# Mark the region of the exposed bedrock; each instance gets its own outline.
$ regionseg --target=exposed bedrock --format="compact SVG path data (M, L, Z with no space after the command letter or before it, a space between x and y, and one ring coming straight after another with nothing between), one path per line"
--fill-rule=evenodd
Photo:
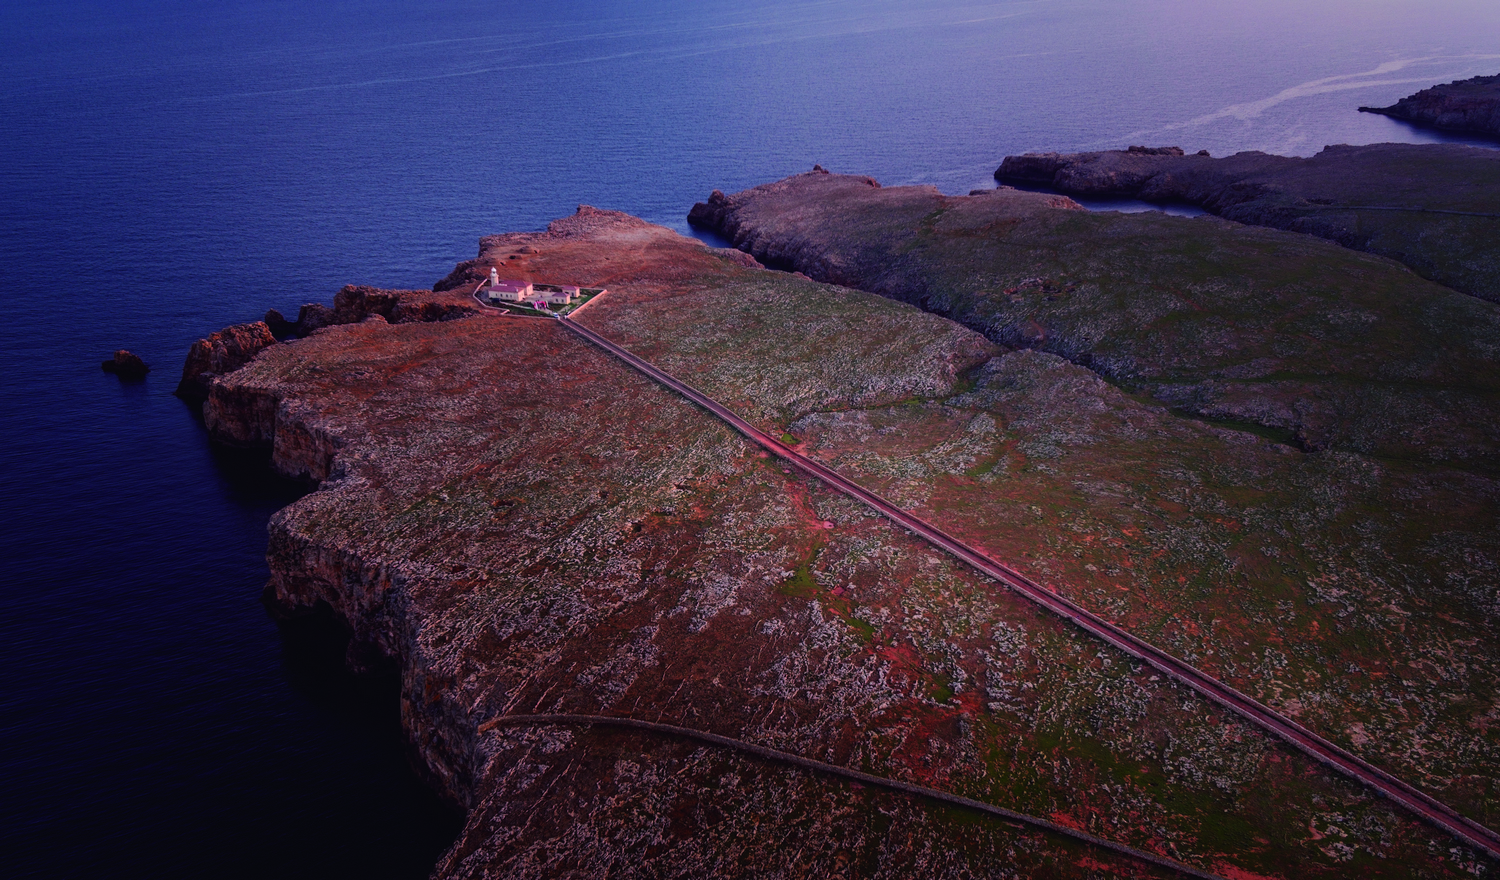
M1500 75L1480 76L1431 87L1401 99L1388 108L1360 107L1361 112L1377 113L1419 125L1450 131L1479 134L1500 139Z
M416 757L415 766L446 800L467 811L473 804L472 786L479 775L472 763L479 752L474 743L474 726L451 701L432 698L436 689L445 683L422 655L417 632L424 617L411 609L411 589L424 578L423 566L404 565L363 547L355 540L318 540L296 527L288 527L285 510L272 522L267 557L272 574L262 597L273 615L281 620L329 610L349 635L346 663L354 671L362 673L394 665L400 674L401 719ZM338 491L337 487L326 485L323 491Z
M1039 185L1080 197L1127 197L1162 203L1188 203L1237 222L1301 232L1400 261L1424 277L1490 301L1500 301L1500 151L1460 145L1379 144L1364 146L1332 145L1309 159L1249 152L1213 159L1206 154L1184 155L1176 147L1068 154L1046 153L1006 157L994 176L1001 182Z
M327 479L330 474L334 456L341 443L318 419L315 413L302 411L297 403L284 401L275 389L254 387L233 383L214 383L203 408L205 424L214 440L235 447L270 448L271 466L280 474L292 479L317 482Z
M916 304L977 330L999 344L1056 353L1130 390L1144 392L1188 414L1264 431L1308 450L1341 448L1400 458L1461 461L1488 468L1500 465L1500 309L1423 280L1390 261L1304 236L1202 218L1083 211L1067 197L1004 189L967 197L946 197L930 187L881 187L866 177L808 173L727 196L718 192L692 209L691 223L717 231L766 264ZM1149 180L1139 163L1217 161L1145 151L1107 156L1109 180ZM1296 162L1275 157L1240 158L1225 162Z

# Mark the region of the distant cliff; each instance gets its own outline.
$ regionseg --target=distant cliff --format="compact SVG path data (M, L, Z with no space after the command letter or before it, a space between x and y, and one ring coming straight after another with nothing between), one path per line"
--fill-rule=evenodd
M1220 159L1203 154L1185 155L1177 148L1143 148L1070 154L1038 153L1006 157L994 176L1002 183L1041 185L1075 197L1123 196L1161 203L1188 203L1234 221L1309 234L1400 261L1423 277L1492 302L1500 302L1500 180L1500 151L1453 144L1378 144L1362 146L1334 145L1307 159L1247 151Z
M1359 111L1384 115L1412 123L1450 131L1473 133L1500 138L1500 75L1476 77L1431 87L1401 99L1389 108L1359 107Z

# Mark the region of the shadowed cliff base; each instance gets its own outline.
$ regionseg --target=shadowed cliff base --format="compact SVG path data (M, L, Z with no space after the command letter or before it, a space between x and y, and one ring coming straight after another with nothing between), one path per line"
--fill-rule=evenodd
M1186 155L1178 148L1146 148L1073 154L1040 153L1006 157L994 176L998 181L1041 185L1069 195L1127 197L1153 202L1191 204L1238 222L1304 233L1397 260L1425 278L1492 302L1500 298L1500 151L1460 145L1379 144L1366 146L1330 146L1311 158L1282 157L1252 151L1215 159L1204 153Z

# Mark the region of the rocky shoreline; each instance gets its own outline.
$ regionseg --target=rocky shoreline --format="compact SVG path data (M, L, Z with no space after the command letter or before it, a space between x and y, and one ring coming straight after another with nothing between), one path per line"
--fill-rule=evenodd
M1415 124L1447 131L1477 134L1500 139L1500 75L1480 76L1431 87L1401 99L1394 105L1382 108L1360 106L1359 111L1384 115Z

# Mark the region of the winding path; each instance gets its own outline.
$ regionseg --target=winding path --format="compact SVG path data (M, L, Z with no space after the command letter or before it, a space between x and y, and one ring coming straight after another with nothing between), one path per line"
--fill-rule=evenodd
M1327 766L1367 786L1467 844L1500 860L1500 834L1462 815L1436 799L1331 742L1276 711L1040 585L817 462L806 457L758 429L717 402L577 322L564 317L557 320L568 329L703 408L796 469L865 504L896 523L1077 626L1283 740Z

